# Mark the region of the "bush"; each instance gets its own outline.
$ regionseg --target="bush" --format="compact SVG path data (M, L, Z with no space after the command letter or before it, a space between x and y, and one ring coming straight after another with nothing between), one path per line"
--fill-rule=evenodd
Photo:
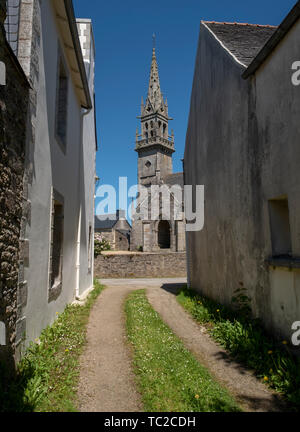
M111 250L111 246L109 242L102 236L98 234L95 235L94 246L94 255L96 259L103 251L109 251Z
M259 320L252 319L249 315L249 310L247 305L250 299L245 296L243 288L237 291L237 295L233 303L235 311L219 304L190 290L185 289L180 292L177 298L179 302L198 322L207 326L209 332L216 341L221 345L236 359L240 361L255 371L257 376L262 379L273 388L280 392L299 410L300 408L300 359L295 359L289 351L287 340L280 343L266 334Z

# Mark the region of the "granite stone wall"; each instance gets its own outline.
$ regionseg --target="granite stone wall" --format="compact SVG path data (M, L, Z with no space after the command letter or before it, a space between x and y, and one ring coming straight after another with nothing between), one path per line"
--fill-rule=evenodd
M27 112L29 93L29 85L23 72L11 48L6 40L3 24L3 14L0 21L0 62L5 65L6 85L0 85L0 321L5 325L5 340L0 347L0 359L5 359L13 364L16 340L16 323L18 318L17 297L23 294L19 287L19 265L20 257L24 251L24 245L19 242L23 215L26 205L23 186L26 138Z
M95 261L95 278L164 278L179 277L185 277L187 273L186 268L186 253L164 253L116 254L108 254L110 253L98 256Z

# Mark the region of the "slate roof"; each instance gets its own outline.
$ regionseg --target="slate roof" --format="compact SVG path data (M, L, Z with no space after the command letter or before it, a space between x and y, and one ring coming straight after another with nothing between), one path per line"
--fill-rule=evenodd
M247 70L243 74L243 78L246 79L251 75L255 73L256 71L263 63L283 39L293 26L300 18L300 1L298 1L277 29L258 54L253 60Z
M113 229L113 228L116 224L118 220L116 214L113 214L105 216L106 219L103 219L103 216L95 216L95 230L106 229Z
M169 175L168 175L163 178L164 183L170 186L176 185L180 185L183 189L184 185L184 182L183 173L174 173Z
M113 229L117 224L118 222L118 231L122 232L122 231L126 232L130 231L131 227L129 223L125 218L125 212L121 212L121 214L112 214L104 216L99 215L95 217L95 230L106 230ZM120 218L121 215L121 220Z
M272 37L277 28L274 26L237 23L216 22L202 21L215 35L224 45L240 62L246 66L249 66L252 61L271 37Z

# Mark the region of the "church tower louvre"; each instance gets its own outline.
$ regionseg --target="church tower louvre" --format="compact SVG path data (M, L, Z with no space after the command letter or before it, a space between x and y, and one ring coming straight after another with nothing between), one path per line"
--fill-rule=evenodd
M137 130L136 141L136 150L138 154L138 183L147 186L153 184L159 184L161 179L173 172L172 156L175 151L174 138L174 134L169 135L169 121L174 120L168 116L168 101L164 98L161 90L155 46L153 49L149 85L148 93L146 102L142 99L140 120L141 122L141 131Z

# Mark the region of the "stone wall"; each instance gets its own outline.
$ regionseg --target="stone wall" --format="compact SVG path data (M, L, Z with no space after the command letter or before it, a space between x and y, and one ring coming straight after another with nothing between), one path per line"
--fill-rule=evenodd
M95 261L95 278L151 278L182 277L186 277L186 253L170 253L166 254L162 253L152 254L143 253L121 254L114 254L109 253L98 256Z
M300 254L300 148L298 144L300 132L299 122L300 110L299 88L293 85L287 68L298 55L300 20L280 43L254 77L247 80L242 79L243 68L221 45L203 23L201 28L193 88L184 162L185 170L185 183L189 185L205 185L205 226L201 232L189 232L187 236L187 251L189 267L189 281L192 288L219 302L230 305L237 289L243 289L251 299L253 316L262 320L268 330L280 338L290 339L292 323L300 320L300 273L297 267ZM274 237L278 241L284 235L292 243L282 255L292 251L290 260L271 259L279 255L274 249ZM277 223L273 226L272 218L282 221L274 207L274 201L289 203L285 207L289 214L282 219L289 222L287 232L284 224Z
M18 62L6 40L2 25L0 20L0 61L5 65L6 73L6 85L0 85L0 322L4 322L6 333L6 345L0 346L0 358L4 358L13 365L16 340L17 305L20 251L22 252L24 246L19 244L20 233L25 201L23 194L23 186L25 151L27 114L29 91L29 85Z

